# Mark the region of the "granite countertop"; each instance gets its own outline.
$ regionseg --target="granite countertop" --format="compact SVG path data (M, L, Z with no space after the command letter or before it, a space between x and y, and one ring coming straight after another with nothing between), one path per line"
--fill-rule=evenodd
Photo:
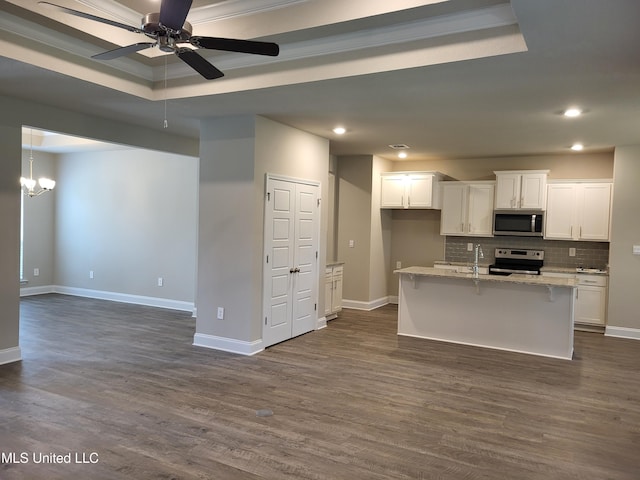
M608 271L606 269L586 268L577 267L579 268L548 266L544 266L539 270L543 273L547 272L548 273L586 274L603 275L608 275ZM444 265L468 267L472 266L472 262L458 262L436 261L435 260L434 265ZM488 263L479 263L478 266L482 268L488 268L490 264Z
M538 275L513 274L506 276L498 275L480 274L477 279L473 278L471 273L460 273L450 270L432 267L427 267L413 266L393 271L394 273L411 275L437 277L460 278L467 278L471 280L478 280L482 282L514 283L518 284L539 285L550 287L567 287L571 288L577 286L577 280L573 278L547 277Z

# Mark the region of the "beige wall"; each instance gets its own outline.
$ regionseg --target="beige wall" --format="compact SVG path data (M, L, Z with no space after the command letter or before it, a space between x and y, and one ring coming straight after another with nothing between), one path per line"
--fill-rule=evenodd
M40 196L30 198L23 196L24 206L24 278L27 282L26 287L38 287L54 285L55 275L55 250L56 200L60 184L57 172L57 156L49 153L33 151L33 174L35 179L44 176L58 181L58 188ZM29 150L23 150L22 176L29 177ZM39 268L39 276L34 275L34 268Z
M444 245L445 237L440 234L440 210L393 210L391 232L392 230L391 247L391 265L395 270L396 262L400 261L403 268L414 265L427 266L432 266L435 261L444 260ZM389 295L398 296L398 275L391 272L388 277L389 287Z
M196 333L253 343L262 337L262 284L265 177L267 173L315 181L321 183L321 196L326 196L329 153L328 140L301 131L260 117L244 116L213 119L202 122L201 147L198 253L197 317ZM326 254L325 239L320 235L319 265L324 266ZM321 233L327 232L327 215L321 209ZM225 319L216 319L217 306L225 307ZM319 295L318 313L323 312L323 295ZM324 269L319 267L318 278L324 280Z
M19 283L18 279L19 265L20 194L19 187L19 178L21 174L20 156L21 152L21 126L17 124L7 124L7 119L11 115L0 116L0 144L2 148L0 154L0 222L2 226L0 230L0 306L0 364L19 358L18 346L19 342Z
M369 272L369 284L368 301L376 305L387 303L389 288L388 282L391 271L391 211L379 209L381 192L380 174L390 169L392 161L373 156L372 161L372 180L371 225Z
M638 306L638 294L640 282L640 255L632 255L633 245L640 245L640 215L638 211L640 204L640 145L616 148L615 157L613 204L612 213L612 226L610 250L610 277L608 307L608 332L610 327L616 327L640 329L640 310ZM636 332L636 337L640 337L640 332Z
M582 153L559 155L514 156L510 157L457 159L420 161L397 161L393 163L393 171L439 171L457 180L495 180L494 170L531 170L550 169L549 179L613 179L613 152L604 152L602 153Z
M117 121L88 115L18 99L0 96L0 111L11 113L0 117L0 144L2 148L0 156L0 231L0 304L2 308L0 315L0 358L3 350L18 348L19 316L19 284L18 279L19 263L20 196L18 179L21 175L21 127L25 125L47 130L122 144L193 156L198 156L198 141L167 132L129 124L121 120Z

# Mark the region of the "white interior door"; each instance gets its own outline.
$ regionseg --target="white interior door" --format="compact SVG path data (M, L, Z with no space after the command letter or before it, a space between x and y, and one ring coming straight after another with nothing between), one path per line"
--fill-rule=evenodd
M295 185L282 181L272 180L268 186L265 214L265 258L264 311L263 340L268 346L282 341L291 338L292 324L292 299L290 294L294 259L294 251L293 244L295 224L294 214L295 190Z
M292 336L296 336L313 330L315 326L317 313L317 284L318 274L317 263L318 241L318 201L318 187L314 185L299 184L295 185L296 198L295 207L294 270L292 286L293 300L293 313Z
M317 312L318 272L317 259L319 230L318 185L279 179L268 178L265 212L265 229L264 308L263 343L265 347L307 332L315 328Z

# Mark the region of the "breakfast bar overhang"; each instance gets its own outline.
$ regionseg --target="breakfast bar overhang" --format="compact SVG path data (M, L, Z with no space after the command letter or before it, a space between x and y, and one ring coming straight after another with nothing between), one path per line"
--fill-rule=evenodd
M572 279L515 274L508 276L471 274L427 267L411 267L394 271L399 275L398 335L403 335L571 360L573 354L574 304L576 281Z

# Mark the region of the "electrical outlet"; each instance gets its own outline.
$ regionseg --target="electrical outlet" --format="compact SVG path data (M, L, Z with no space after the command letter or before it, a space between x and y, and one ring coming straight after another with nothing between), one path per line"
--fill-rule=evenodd
M89 279L93 279L94 277L94 272L95 271L91 270L89 272Z
M158 277L157 281L157 285L158 287L162 287L163 285L163 277Z
M569 254L568 252L569 257L575 257L576 255L576 248L572 247L570 248L569 249Z
M39 268L34 268L33 273L33 275L37 277L40 273Z
M217 319L223 319L224 317L224 308L222 307L218 307L217 310Z
M396 264L396 269L400 269L402 268L402 264L401 261L397 261Z
M353 240L349 240L349 244L348 242L349 248L354 248L355 244L355 241Z
M471 252L472 250L473 252L473 243L469 242L467 244L467 251Z

